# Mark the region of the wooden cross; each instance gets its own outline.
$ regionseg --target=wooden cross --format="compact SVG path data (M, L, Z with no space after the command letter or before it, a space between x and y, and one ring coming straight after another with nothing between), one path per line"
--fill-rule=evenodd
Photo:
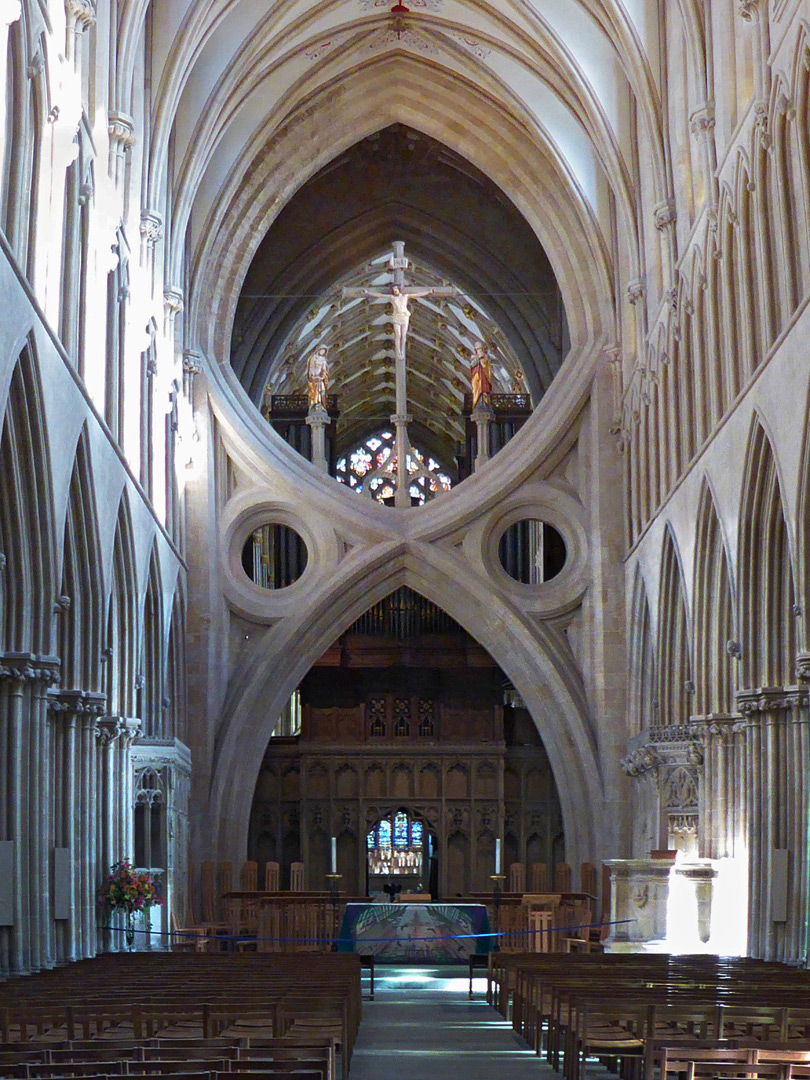
M410 507L410 500L407 461L410 449L407 427L411 417L407 415L407 392L405 360L408 328L410 314L408 303L410 299L428 296L445 297L460 295L457 289L450 287L424 288L405 285L405 272L409 264L404 254L404 241L394 241L393 253L388 263L393 279L389 291L344 287L342 293L345 298L361 297L390 299L393 307L395 350L396 412L391 418L396 432L397 474L395 497L395 507ZM372 477L366 477L366 485Z

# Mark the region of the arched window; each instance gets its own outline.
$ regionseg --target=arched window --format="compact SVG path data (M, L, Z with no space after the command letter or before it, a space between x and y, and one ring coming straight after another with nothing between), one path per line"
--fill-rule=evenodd
M385 428L368 437L351 452L338 460L336 467L336 479L360 493L368 483L376 501L386 504L393 503L396 487L397 460L394 428ZM441 490L448 491L452 485L452 480L443 467L435 458L412 445L407 459L409 490L412 505L423 505L427 499Z
M401 809L378 822L367 834L368 869L370 875L421 876L423 855L423 823L405 810Z

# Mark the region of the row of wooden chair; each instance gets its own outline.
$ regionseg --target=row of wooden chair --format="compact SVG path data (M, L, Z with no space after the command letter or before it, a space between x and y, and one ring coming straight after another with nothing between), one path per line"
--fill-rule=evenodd
M340 1052L344 1076L348 1074L352 1049L361 1017L360 958L352 954L306 955L272 955L114 954L0 985L0 1041L27 1049L31 1043L124 1040L141 1043L154 1038L203 1040L244 1038L331 1039Z
M810 978L807 973L748 959L624 955L491 954L488 976L488 998L505 1017L511 1009L513 1027L540 1053L543 1048L550 1064L569 1080L583 1080L589 1056L623 1063L624 1072L650 1080L659 1072L662 1079L673 1062L693 1061L685 1070L701 1077L703 1065L727 1052L729 1068L741 1066L740 1076L754 1076L761 1065L764 1075L803 1075L799 1070L810 1064L810 1007L797 1004L808 997ZM775 1053L794 1054L794 1058L774 1059Z
M170 1076L204 1072L244 1076L245 1072L258 1071L267 1076L289 1076L292 1072L300 1080L300 1072L311 1073L320 1080L335 1080L335 1055L332 1040L254 1039L240 1040L186 1040L179 1046L177 1040L136 1042L76 1042L23 1048L18 1044L0 1048L0 1076L12 1078L29 1077L39 1080L52 1077L86 1077L95 1075Z

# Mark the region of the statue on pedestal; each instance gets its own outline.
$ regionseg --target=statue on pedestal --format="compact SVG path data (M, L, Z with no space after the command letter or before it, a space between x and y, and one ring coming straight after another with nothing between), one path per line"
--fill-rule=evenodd
M327 393L329 377L329 369L327 357L328 350L326 346L321 346L310 355L307 362L307 388L310 411L321 408L325 413L327 410Z
M488 346L480 340L475 342L470 369L472 392L472 404L473 410L480 404L487 407L491 406L492 382L492 369Z

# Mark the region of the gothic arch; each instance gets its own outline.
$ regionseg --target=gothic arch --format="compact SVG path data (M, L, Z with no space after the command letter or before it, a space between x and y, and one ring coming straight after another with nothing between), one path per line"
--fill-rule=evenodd
M671 526L668 525L664 536L659 597L658 642L658 715L656 723L668 726L679 726L687 723L692 709L692 696L690 635L680 556Z
M283 619L277 628L268 630L260 641L255 657L235 683L225 705L209 804L209 821L221 856L240 854L247 837L254 783L233 783L233 777L259 768L269 732L254 722L260 701L262 714L275 716L314 662L367 608L401 585L407 585L442 608L490 653L519 692L541 732L561 796L569 861L579 863L596 848L603 792L593 743L586 720L587 711L580 677L573 663L562 660L551 640L475 578L462 582L458 577L456 564L423 544L411 553L406 547L380 555L374 566L356 564L350 574L340 569L324 593L306 614Z
M781 486L772 445L759 417L754 413L749 441L741 502L739 554L740 624L743 628L741 686L748 688L786 685L792 683L796 646L795 590L789 531L784 514Z
M164 657L163 610L160 568L156 545L153 545L149 562L148 578L142 614L141 653L136 685L139 690L139 715L142 719L144 735L150 737L163 737L166 708L164 702Z
M539 145L539 135L531 139L495 102L481 95L471 83L454 78L411 57L398 56L394 62L400 92L393 100L390 93L392 64L373 62L344 79L340 96L328 88L309 101L306 113L283 127L270 149L255 155L253 167L238 173L245 177L222 195L193 261L201 269L199 292L190 305L190 330L205 353L221 362L227 354L237 295L256 248L276 215L302 183L359 139L394 122L405 123L449 146L484 172L505 192L537 234L550 259L572 317L571 340L578 346L597 335L608 313L609 273L605 252L600 242L587 239L600 231L582 197L549 148ZM451 115L469 115L474 105L480 119L473 129L468 123L457 127L449 123ZM543 190L550 196L539 203L536 191ZM323 146L323 152L313 158L312 146ZM592 274L582 274L583 266L593 267ZM568 197L552 196L551 192L565 192Z
M709 483L704 480L698 511L695 552L695 681L696 685L695 712L702 715L710 713L730 714L735 711L736 671L737 660L733 657L733 643L737 638L734 598L726 544Z
M630 732L635 735L645 728L653 725L656 678L656 659L649 602L641 570L636 567L632 600L629 666L630 691L628 696L631 712Z
M0 573L3 618L0 625L2 651L28 651L43 655L51 651L51 606L55 598L53 551L53 500L47 436L39 375L32 344L28 343L22 350L12 371L0 444L0 553L5 556L5 567Z
M59 652L62 663L62 688L96 692L100 690L102 647L102 613L103 581L92 470L90 462L88 429L85 424L79 436L70 482L64 534L59 621L61 642Z
M109 599L104 653L105 661L105 685L108 713L117 716L135 716L134 703L138 620L136 608L137 578L129 495L125 488L119 504L113 548L111 592Z

